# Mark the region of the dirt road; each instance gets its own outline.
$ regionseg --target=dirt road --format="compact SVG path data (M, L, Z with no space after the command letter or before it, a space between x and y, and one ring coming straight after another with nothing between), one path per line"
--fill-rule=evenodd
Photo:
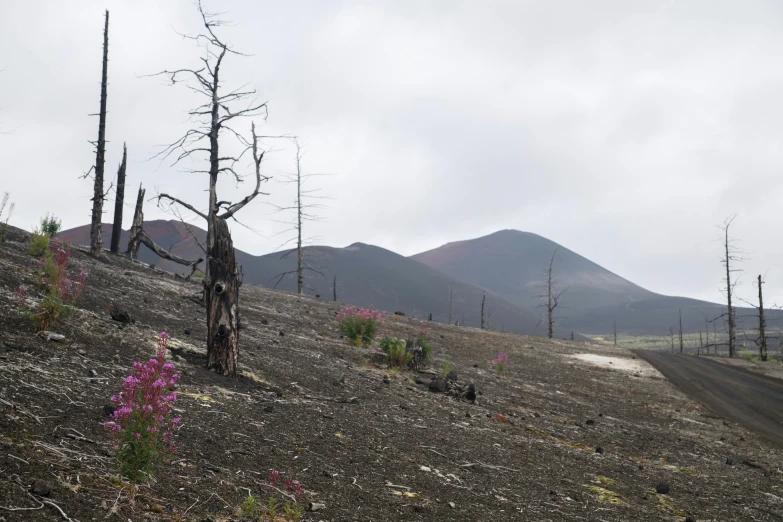
M719 363L703 357L640 350L634 352L655 367L680 390L708 407L716 413L762 435L773 442L783 445L783 381Z

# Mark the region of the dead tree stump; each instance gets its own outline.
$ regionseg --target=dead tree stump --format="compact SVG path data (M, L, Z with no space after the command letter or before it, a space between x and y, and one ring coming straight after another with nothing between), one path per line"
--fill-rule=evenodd
M141 234L143 230L143 200L145 193L145 191L140 184L132 225L130 229L128 248L127 252L131 257L132 259L136 259L138 256L139 247L141 242Z
M238 355L238 314L239 280L234 250L229 230L225 219L216 218L213 229L214 239L208 247L207 255L208 271L208 281L204 281L207 305L208 329L207 349L208 361L207 368L213 369L221 375L235 377Z

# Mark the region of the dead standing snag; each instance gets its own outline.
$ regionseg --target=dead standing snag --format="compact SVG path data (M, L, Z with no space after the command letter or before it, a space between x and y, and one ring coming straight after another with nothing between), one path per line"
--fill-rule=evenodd
M223 375L235 377L238 354L238 295L240 283L233 247L227 221L259 194L262 181L268 179L260 174L260 166L264 153L259 150L259 137L252 122L250 140L233 128L233 121L239 117L266 116L266 103L257 103L249 99L256 95L254 90L235 89L224 94L221 78L225 58L230 55L240 55L214 33L214 29L224 24L205 11L200 0L197 5L206 32L193 36L184 36L205 49L206 55L202 57L203 67L196 69L179 69L157 73L168 78L172 84L184 83L189 89L207 98L204 103L189 112L191 119L199 124L165 148L157 156L164 159L174 155L176 164L185 159L196 160L199 155L206 156L209 169L190 171L209 175L209 199L206 211L201 211L194 206L168 194L158 194L157 201L180 206L207 220L207 260L204 284L207 315L208 337L207 341L208 367ZM256 184L252 192L237 203L218 200L217 185L219 174L230 174L238 183L244 180L237 170L239 163L249 151L252 156ZM227 135L239 143L241 151L234 155L220 155L220 137Z

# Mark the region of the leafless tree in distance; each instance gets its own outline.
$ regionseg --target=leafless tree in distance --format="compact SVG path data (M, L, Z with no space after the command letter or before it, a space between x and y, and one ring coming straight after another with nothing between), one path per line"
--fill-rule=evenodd
M553 331L557 319L554 314L556 309L559 305L560 298L565 291L565 289L557 291L555 288L557 282L553 274L553 265L557 250L555 250L550 259L546 272L546 293L536 296L539 300L546 300L539 307L546 307L547 319L547 330L548 338L553 338Z
M157 195L159 205L163 201L170 205L179 205L207 221L206 270L204 281L204 293L207 306L207 367L223 375L235 377L238 357L239 313L238 301L240 281L231 237L227 221L261 193L261 184L269 178L261 174L261 164L264 154L260 149L255 123L251 122L249 136L241 133L234 125L242 118L259 116L265 119L267 115L267 104L255 101L256 90L241 88L230 90L223 88L224 61L230 56L242 56L214 33L224 22L205 10L200 0L196 6L202 19L204 31L196 35L182 35L204 49L205 55L201 59L203 65L199 68L187 68L163 71L152 76L164 76L174 85L181 84L204 98L204 103L189 112L190 120L196 124L174 142L166 146L157 156L163 159L174 157L175 164L188 160L193 162L208 160L208 168L192 169L191 173L206 174L208 178L209 199L206 212L167 193ZM253 176L256 185L249 194L235 203L218 199L217 186L219 177L230 174L238 184L246 177L238 171L243 158L248 154L252 156ZM233 140L238 153L220 152L231 148L223 143L222 136Z
M678 313L679 313L679 343L680 353L683 353L684 346L683 339L683 334L682 319L681 308Z
M140 241L140 236L143 229L143 223L144 219L143 214L143 203L145 191L140 183L133 219L129 234L129 240L127 249L127 253L130 255L131 259L136 259L138 256Z
M735 357L736 353L736 316L733 304L733 299L737 282L736 278L732 278L732 274L742 271L732 267L732 264L742 260L735 245L735 241L731 239L729 235L730 227L736 217L736 215L726 219L721 227L723 234L724 258L720 261L725 267L725 289L727 301L728 335L729 357Z
M328 199L320 194L321 188L309 188L305 185L311 178L325 175L318 173L303 173L302 168L303 151L298 139L290 138L296 147L295 172L284 176L282 183L291 184L296 187L296 197L291 206L284 207L276 206L276 212L293 211L295 215L294 220L283 222L293 227L281 233L293 232L295 236L284 243L281 247L292 242L296 242L296 247L285 253L281 259L286 257L295 252L297 257L296 269L278 274L272 279L276 281L274 288L288 275L296 275L297 283L297 293L302 294L304 287L308 286L305 280L305 271L318 276L323 276L322 272L312 267L305 259L304 247L306 242L314 241L314 238L303 238L303 227L305 221L317 221L322 218L312 212L324 206L314 200Z
M481 306L481 310L480 327L482 330L485 329L485 309L486 295L484 292L482 299Z

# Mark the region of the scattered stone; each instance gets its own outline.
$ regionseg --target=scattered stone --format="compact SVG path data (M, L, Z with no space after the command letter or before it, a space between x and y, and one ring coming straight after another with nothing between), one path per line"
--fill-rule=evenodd
M456 508L456 504L453 502L448 502L448 504L451 509L455 509Z
M390 384L391 382L391 381L388 376L384 376L383 381L386 384Z
M285 336L285 332L281 330L280 332L279 330L279 336Z
M434 377L430 382L428 386L429 391L437 393L445 393L448 389L448 384L446 380L440 377Z
M128 310L121 306L115 303L112 303L109 312L112 319L121 323L127 324L135 322Z
M452 382L456 382L457 380L457 376L456 372L452 370L452 371L449 372L446 378L448 381Z
M116 408L113 404L105 404L103 407L103 414L107 417L109 417L114 413Z
M61 342L65 340L65 336L64 335L53 332L47 331L43 331L40 335L48 341L50 341Z
M733 459L729 458L727 458L726 461L726 465L727 465L731 466L735 464L734 463Z
M326 509L326 505L322 503L310 502L308 506L309 511L314 512L321 510Z
M668 484L662 483L657 485L656 486L656 492L659 494L668 494L670 491L670 487Z
M426 472L431 472L431 468L426 466L420 466L420 470Z
M52 489L51 485L47 482L42 480L36 480L32 485L31 491L36 495L41 496L48 497L51 493Z
M394 315L401 316L405 317L405 312L400 311L396 311L395 310Z
M602 454L604 453L604 449L600 446L599 446L595 449L595 453Z
M187 329L184 329L184 333L185 335L189 335L191 334L191 330Z
M85 350L82 349L77 351L77 354L81 356L86 356L87 354L86 350Z
M586 425L594 425L595 421L592 419L587 419L585 422Z
M540 418L541 416L538 412L534 412L533 415L536 418Z
M690 516L687 516L684 522L696 522L696 519Z
M475 386L473 383L469 383L471 384L468 384L467 388L464 394L464 399L468 401L468 402L475 403L477 396Z
M98 376L98 372L94 369L90 369L92 370L89 370L88 375L90 377L96 377Z
M273 413L274 411L274 407L270 405L265 407L264 407L263 411L266 413Z
M474 368L478 368L479 366L478 364L474 363L473 366Z
M121 361L121 357L119 353L115 354L113 357L114 364L115 363L119 364Z
M441 334L440 337L441 339L445 339L444 335Z
M261 322L262 325L268 325L268 321L269 322L266 318L262 318L260 322Z

